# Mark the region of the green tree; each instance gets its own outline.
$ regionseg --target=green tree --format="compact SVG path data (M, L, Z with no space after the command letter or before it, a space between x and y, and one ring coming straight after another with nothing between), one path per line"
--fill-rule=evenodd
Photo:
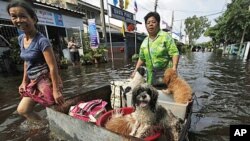
M224 20L220 20L225 17L221 16L219 18L214 21L217 23L215 26L209 28L205 31L204 36L208 36L211 37L212 41L214 45L219 45L221 43L227 43L228 41L228 34L225 34L229 32L226 27L226 22Z
M206 28L208 28L210 25L210 23L207 18L203 16L199 17L198 18L195 14L193 17L189 17L186 19L185 20L185 27L184 31L185 31L189 38L189 44L192 45L194 44L195 40L196 40L205 32Z
M212 38L214 43L218 44L221 43L225 44L234 43L240 43L238 42L249 40L250 36L250 32L246 32L250 30L250 11L249 7L250 5L250 1L248 0L232 0L232 2L231 3L227 5L227 9L223 14L223 15L219 17L216 21L216 25L212 27L211 27L206 31L205 35L210 37Z

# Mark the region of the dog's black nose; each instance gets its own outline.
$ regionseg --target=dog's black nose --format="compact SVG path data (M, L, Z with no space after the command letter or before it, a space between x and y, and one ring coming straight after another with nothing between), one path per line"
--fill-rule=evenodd
M146 97L145 93L144 95L143 93L142 98L145 99Z

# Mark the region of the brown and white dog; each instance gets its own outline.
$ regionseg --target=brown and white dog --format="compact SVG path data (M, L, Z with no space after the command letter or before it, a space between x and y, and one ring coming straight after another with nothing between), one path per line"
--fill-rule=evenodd
M167 139L173 141L178 141L180 132L181 131L182 121L174 116L172 112L157 104L158 95L158 91L152 86L145 83L138 86L133 89L132 94L132 103L135 111L128 115L124 115L121 113L114 113L110 120L106 123L105 127L110 130L119 133L123 135L129 135L134 136L139 138L143 138L153 135L155 130L160 129L164 131L164 135L166 135Z
M187 102L191 101L192 97L192 90L190 86L185 80L178 77L177 73L171 68L167 68L164 74L163 82L167 85L167 89L166 90L162 90L164 94L168 94L172 93L173 95L173 97L176 103L186 104Z

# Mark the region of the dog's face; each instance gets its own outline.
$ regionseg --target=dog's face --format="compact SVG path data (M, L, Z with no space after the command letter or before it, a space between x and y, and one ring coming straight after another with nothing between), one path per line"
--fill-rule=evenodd
M153 112L155 109L155 108L158 96L158 93L156 89L150 85L146 83L144 84L139 85L133 89L132 94L132 105L136 108L150 108Z
M145 74L145 69L143 67L139 67L137 70L141 76L144 76Z
M166 69L164 73L164 77L163 81L165 84L169 84L171 80L175 80L173 79L177 78L177 74L176 71L175 71L171 68L167 68L169 69Z

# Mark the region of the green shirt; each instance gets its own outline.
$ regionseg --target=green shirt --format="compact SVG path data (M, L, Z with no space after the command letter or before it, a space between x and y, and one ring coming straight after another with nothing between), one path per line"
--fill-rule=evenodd
M172 57L174 56L178 56L179 54L179 52L172 37L166 32L160 30L157 35L155 39L153 40L148 37L145 38L141 45L140 49L139 58L144 62L145 62L147 70L147 81L150 85L152 82L152 70L154 65L154 68L164 69L172 67ZM151 61L148 50L148 46L149 46L150 54L152 59L152 63ZM153 62L153 67L152 65Z

